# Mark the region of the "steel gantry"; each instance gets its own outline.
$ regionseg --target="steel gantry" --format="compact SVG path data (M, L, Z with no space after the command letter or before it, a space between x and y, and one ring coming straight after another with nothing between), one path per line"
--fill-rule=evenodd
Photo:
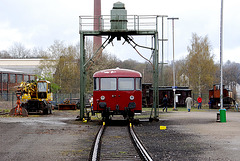
M95 17L87 16L79 16L79 22L80 30L79 28L80 40L80 119L82 120L84 117L85 100L84 96L86 84L86 67L90 64L88 63L93 61L97 54L116 38L119 40L122 38L128 43L141 55L135 47L140 47L147 48L152 50L152 61L150 61L153 67L153 98L154 118L158 118L157 110L159 103L158 83L159 77L159 57L158 21L158 17L168 17L159 15L155 16L147 16L131 15L127 15L124 4L120 2L114 3L114 5L110 16L101 16L96 18L99 20L99 30L91 30L94 24L92 23ZM106 36L107 38L91 57L86 62L85 45L85 38L88 36ZM153 47L147 47L141 46L135 43L131 37L132 36L136 36L138 35L144 35L153 37ZM149 24L154 24L150 29ZM146 30L146 23L148 24Z

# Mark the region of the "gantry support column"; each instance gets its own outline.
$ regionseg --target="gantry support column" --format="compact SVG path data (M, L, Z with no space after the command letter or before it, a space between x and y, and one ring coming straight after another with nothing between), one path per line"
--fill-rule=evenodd
M85 87L85 77L86 73L84 65L85 63L85 45L84 47L85 41L84 35L81 31L80 34L80 119L81 121L84 117L84 113L85 103L84 99Z
M84 99L86 76L86 66L90 60L89 59L86 63L85 58L85 36L95 36L104 35L109 37L110 38L106 40L102 46L102 48L105 48L107 44L108 44L113 41L113 39L117 37L121 37L125 38L129 35L152 35L154 38L153 67L153 101L154 115L154 119L157 119L158 115L157 109L159 106L159 93L158 89L159 69L159 53L158 36L158 32L156 31L151 30L149 31L129 31L119 32L105 31L107 32L100 31L102 32L96 31L80 31L80 119L81 121L84 117L84 113L85 105Z
M158 37L158 33L156 32L154 36L154 47L155 51L154 49L153 62L153 101L154 115L154 119L157 119L158 116L157 109L159 106L159 92L158 88L159 72L159 68L158 70L159 62L159 54L158 50L159 52Z

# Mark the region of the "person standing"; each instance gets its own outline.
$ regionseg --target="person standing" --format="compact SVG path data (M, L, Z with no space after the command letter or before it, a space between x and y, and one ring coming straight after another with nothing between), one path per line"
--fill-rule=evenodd
M94 115L93 106L93 96L92 94L89 100L90 105L91 109L92 115Z
M165 97L163 99L163 113L166 108L166 113L167 111L167 105L168 101L167 96L166 94Z
M89 104L90 102L91 109L93 109L93 97L92 94L89 100Z
M239 110L237 101L235 104L235 108L238 113Z
M209 110L211 108L212 110L214 102L213 96L211 96L209 102Z
M199 96L197 99L198 103L198 109L201 109L202 103L202 99L200 95Z
M189 96L188 96L185 101L187 108L188 112L190 112L192 104L193 104L192 98Z

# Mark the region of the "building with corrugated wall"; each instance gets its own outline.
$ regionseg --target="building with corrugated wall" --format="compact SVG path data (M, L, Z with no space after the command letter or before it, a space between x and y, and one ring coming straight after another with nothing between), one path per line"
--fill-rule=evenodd
M15 91L17 86L21 84L20 83L24 81L24 82L28 81L35 80L37 74L41 74L41 72L39 68L41 59L0 59L0 90L1 98L4 100L6 100L8 96L8 94L10 94Z

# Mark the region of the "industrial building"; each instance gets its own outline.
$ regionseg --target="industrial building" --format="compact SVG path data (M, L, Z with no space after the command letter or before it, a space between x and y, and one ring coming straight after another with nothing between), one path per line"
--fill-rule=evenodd
M2 68L11 70L20 71L24 73L35 75L36 74L41 74L39 67L41 64L41 60L44 60L42 59L0 59L0 68Z

